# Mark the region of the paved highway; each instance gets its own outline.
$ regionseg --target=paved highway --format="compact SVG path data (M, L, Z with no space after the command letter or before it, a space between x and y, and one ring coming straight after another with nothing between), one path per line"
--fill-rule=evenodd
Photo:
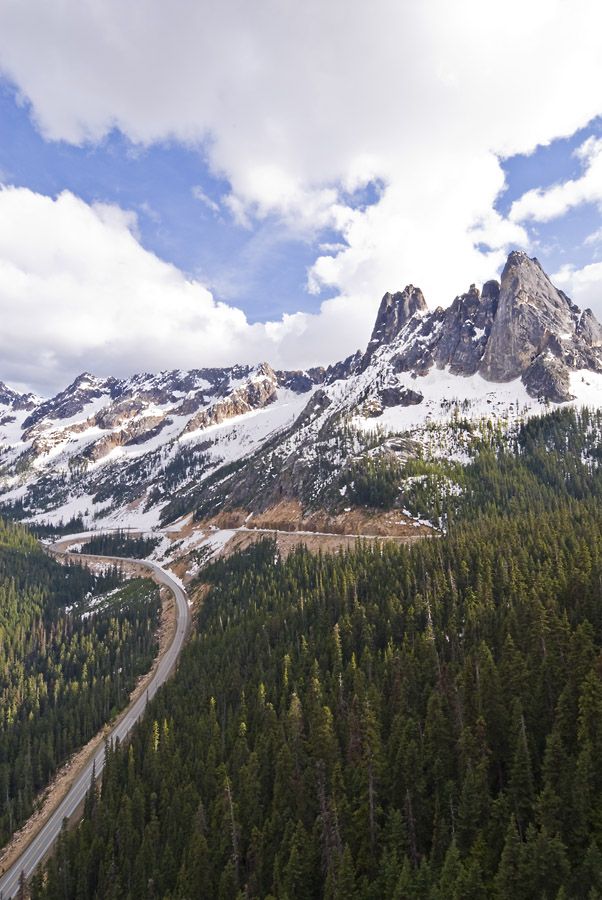
M60 831L64 818L70 818L81 803L90 785L94 765L98 775L104 766L104 743L77 775L69 791L55 811L17 860L0 878L0 900L7 900L16 896L22 870L28 881L50 850ZM177 628L173 641L161 659L147 689L131 705L124 716L109 734L109 738L115 740L118 736L122 742L144 711L148 699L152 698L162 683L167 679L173 668L184 643L190 615L185 593L169 573L156 564L146 561L132 560L153 570L155 579L166 586L174 593L177 609ZM121 559L116 557L102 557L108 559Z

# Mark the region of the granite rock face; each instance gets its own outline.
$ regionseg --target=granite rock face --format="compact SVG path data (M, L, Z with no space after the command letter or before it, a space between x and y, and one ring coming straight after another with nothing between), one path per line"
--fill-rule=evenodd
M399 294L386 294L382 301L373 335L359 370L365 369L384 346L389 346L392 371L396 374L409 373L414 377L424 375L434 366L441 368L448 367L452 375L469 376L478 373L487 381L499 383L521 378L531 396L562 402L571 399L569 383L571 370L586 369L602 373L602 327L590 310L581 311L561 290L555 288L537 260L520 251L509 254L500 282L488 281L481 294L474 284L446 309L427 310L422 293L411 285Z
M318 388L314 393L300 414L295 422L294 427L296 429L304 427L320 416L331 404L332 402L328 395L322 388Z
M496 281L485 284L482 295L473 283L467 293L456 297L451 306L446 309L440 307L428 314L412 319L406 329L408 338L394 359L394 371L424 374L435 364L439 369L449 365L451 373L464 376L474 374L479 367L489 336L497 307L499 286Z
M522 375L522 380L526 387L529 394L534 397L542 397L557 403L569 401L574 398L570 390L570 370L559 358L547 353L538 355Z
M392 387L382 388L379 395L383 407L387 408L399 406L405 407L419 404L423 401L424 397L422 393L408 388Z
M410 284L403 291L392 294L388 292L383 296L366 354L371 356L378 347L389 344L393 341L416 312L427 312L427 305L421 290Z
M537 259L532 259L522 252L516 251L510 254L502 275L498 308L479 370L483 377L494 382L505 382L520 376L531 396L541 396L558 403L572 399L569 386L570 370L586 369L602 372L602 328L589 309L583 312L561 291L553 286Z
M0 403L4 405L11 405L14 400L18 397L18 394L2 382L0 380Z
M582 338L589 346L602 346L602 325L596 320L592 311L588 307L581 315L576 331L577 336Z
M36 405L36 399L34 394L30 393L21 394L15 391L2 382L0 382L0 405L12 408L14 410L22 410L26 411L33 410Z
M352 355L348 357L344 360L328 367L324 374L323 382L316 381L316 383L331 383L336 380L347 379L361 369L365 356L359 349Z
M106 393L108 400L110 396L110 385L97 378L89 373L82 373L75 381L59 394L39 405L23 423L23 428L27 430L32 428L47 417L51 417L55 419L68 419L82 412L89 402L100 398ZM108 379L109 383L115 379Z
M524 252L512 252L503 271L497 312L479 370L488 381L506 382L521 376L539 354L546 350L552 337L562 341L562 336L575 334L581 311L564 294L553 286L536 259L530 259Z

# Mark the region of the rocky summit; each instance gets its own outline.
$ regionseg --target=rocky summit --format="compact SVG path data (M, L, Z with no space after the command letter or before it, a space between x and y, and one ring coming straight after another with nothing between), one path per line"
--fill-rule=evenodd
M402 291L384 294L367 348L332 366L301 371L275 371L267 364L136 375L126 379L100 378L85 372L57 396L47 399L21 394L0 382L0 502L22 517L56 522L78 516L89 528L118 523L148 528L193 511L199 516L237 507L249 514L291 498L307 507L345 503L339 477L359 459L376 455L404 458L409 454L464 454L469 434L483 421L495 419L506 426L551 404L572 403L597 405L602 389L602 328L590 310L582 311L551 283L538 261L517 250L510 254L499 281L488 281L480 290L473 284L446 308L429 309L420 288L410 284ZM460 410L467 424L461 436L455 426Z
M564 293L553 286L537 259L531 259L524 252L514 251L509 256L500 281L488 281L481 292L473 285L447 308L426 312L423 305L421 316L407 315L409 291L414 297L417 291L411 286L395 296L398 310L391 310L391 295L385 295L379 316L388 322L400 322L394 333L388 332L388 344L396 343L399 349L392 360L396 372L416 372L423 375L433 366L448 367L451 373L465 376L478 373L488 381L502 383L520 378L531 396L562 402L571 399L569 374L571 370L585 369L602 372L602 328L590 310L581 311Z

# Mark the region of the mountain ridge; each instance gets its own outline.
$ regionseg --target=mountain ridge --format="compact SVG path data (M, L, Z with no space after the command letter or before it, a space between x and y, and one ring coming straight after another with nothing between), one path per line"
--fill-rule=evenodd
M532 397L543 396L555 402L571 400L568 384L568 370L584 368L597 372L602 371L602 328L589 309L582 311L561 291L554 287L537 260L520 251L513 251L509 256L500 281L487 281L481 294L473 283L467 293L457 296L449 307L430 310L417 301L410 316L408 298L415 290L412 285L396 296L399 312L391 310L391 295L385 294L371 341L379 345L370 351L370 359L382 344L400 343L400 352L392 359L396 373L413 371L422 375L434 365L440 368L449 366L451 373L465 376L479 373L487 382L504 383L520 377ZM394 319L400 324L393 335L387 326Z
M402 291L384 294L367 348L334 365L301 371L275 370L268 364L142 374L123 379L97 377L85 371L57 396L43 400L0 385L0 500L28 517L68 518L72 512L93 521L156 523L199 508L212 513L228 505L261 510L287 497L308 505L333 501L338 474L356 458L376 453L398 458L411 439L414 455L429 447L429 431L439 422L449 452L463 453L456 436L450 437L451 408L468 407L470 420L493 415L499 420L539 411L549 403L590 402L602 380L602 328L590 310L581 311L563 292L555 288L537 260L520 251L511 252L499 282L491 281L457 296L447 308L429 309L420 289L410 284Z

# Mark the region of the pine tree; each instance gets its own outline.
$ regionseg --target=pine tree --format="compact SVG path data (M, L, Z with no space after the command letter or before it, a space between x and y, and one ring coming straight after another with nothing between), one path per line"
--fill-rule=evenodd
M512 815L506 833L506 838L497 873L494 880L495 900L521 900L525 896L521 869L522 847L514 815Z
M346 844L338 867L336 878L336 885L333 900L359 900L356 881L356 874L350 849L348 844Z

